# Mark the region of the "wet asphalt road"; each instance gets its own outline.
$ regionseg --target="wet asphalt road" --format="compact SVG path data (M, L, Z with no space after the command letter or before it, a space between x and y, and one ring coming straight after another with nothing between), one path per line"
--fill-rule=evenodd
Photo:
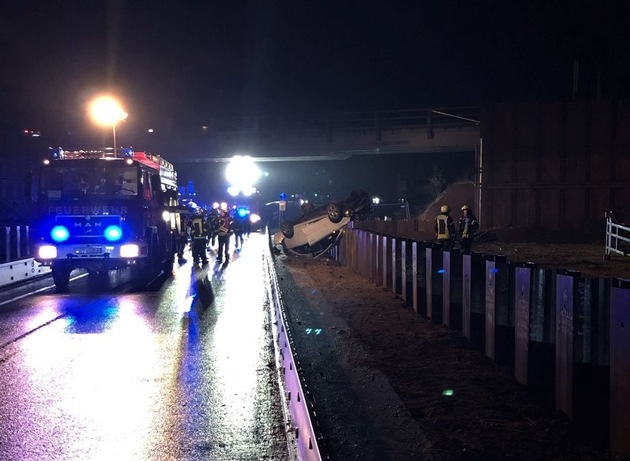
M55 294L46 280L28 286L29 296L22 287L0 294L0 460L284 460L289 458L270 325L262 256L267 237L254 233L226 267L215 264L212 252L209 267L195 272L190 262L182 266L154 292L130 292L122 274L113 277L106 288L94 289L83 276L71 282L69 294ZM209 278L215 300L205 309L194 295L198 277Z

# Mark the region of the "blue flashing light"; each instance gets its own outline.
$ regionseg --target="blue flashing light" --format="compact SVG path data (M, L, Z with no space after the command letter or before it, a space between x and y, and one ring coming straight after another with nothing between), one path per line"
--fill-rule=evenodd
M63 154L63 149L60 147L56 148L51 148L50 151L50 158L55 160L62 159L64 155Z
M249 214L249 210L245 208L238 208L237 210L237 214L239 218L244 218Z
M446 270L444 269L440 269L436 272L439 274L443 274L446 273Z
M114 225L110 226L109 226L105 229L104 234L105 238L109 241L115 241L119 240L122 236L122 231L120 227Z
M134 152L132 148L122 148L121 154L123 158L133 158Z
M56 242L60 243L65 241L69 238L70 234L68 229L64 226L60 225L56 225L58 226L53 227L50 233L52 239Z
M279 195L280 200L286 200L287 198L287 194L283 192Z

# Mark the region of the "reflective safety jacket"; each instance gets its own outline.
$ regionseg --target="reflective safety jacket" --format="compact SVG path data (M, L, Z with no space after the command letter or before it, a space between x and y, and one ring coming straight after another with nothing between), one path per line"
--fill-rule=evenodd
M222 214L224 215L219 216L218 220L217 235L220 236L225 236L230 235L231 231L231 221L230 217L226 214Z
M462 238L473 238L477 231L479 227L479 225L474 215L470 214L467 216L462 216L459 220L459 233Z
M435 227L435 231L438 240L447 240L452 239L456 237L456 232L453 220L450 215L444 213L440 213L436 218Z
M191 234L193 239L206 239L207 235L207 225L205 220L202 215L194 215L191 221Z

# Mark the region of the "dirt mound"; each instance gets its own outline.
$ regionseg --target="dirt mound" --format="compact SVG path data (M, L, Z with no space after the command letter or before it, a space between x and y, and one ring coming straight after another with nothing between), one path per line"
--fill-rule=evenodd
M419 231L433 235L435 218L440 212L441 205L449 205L451 208L451 215L455 221L459 218L461 205L467 204L473 208L474 200L474 182L458 182L452 184L429 205L425 209L416 219L420 222Z

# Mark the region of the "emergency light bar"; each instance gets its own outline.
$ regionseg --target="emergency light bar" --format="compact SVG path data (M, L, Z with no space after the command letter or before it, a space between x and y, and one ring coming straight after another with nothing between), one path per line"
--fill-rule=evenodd
M175 170L173 165L158 155L152 154L148 152L136 152L129 148L122 148L120 152L115 154L113 151L101 150L87 150L67 151L60 148L50 148L49 156L51 160L74 159L111 159L116 158L133 159L154 169L165 172L164 176L172 176Z

